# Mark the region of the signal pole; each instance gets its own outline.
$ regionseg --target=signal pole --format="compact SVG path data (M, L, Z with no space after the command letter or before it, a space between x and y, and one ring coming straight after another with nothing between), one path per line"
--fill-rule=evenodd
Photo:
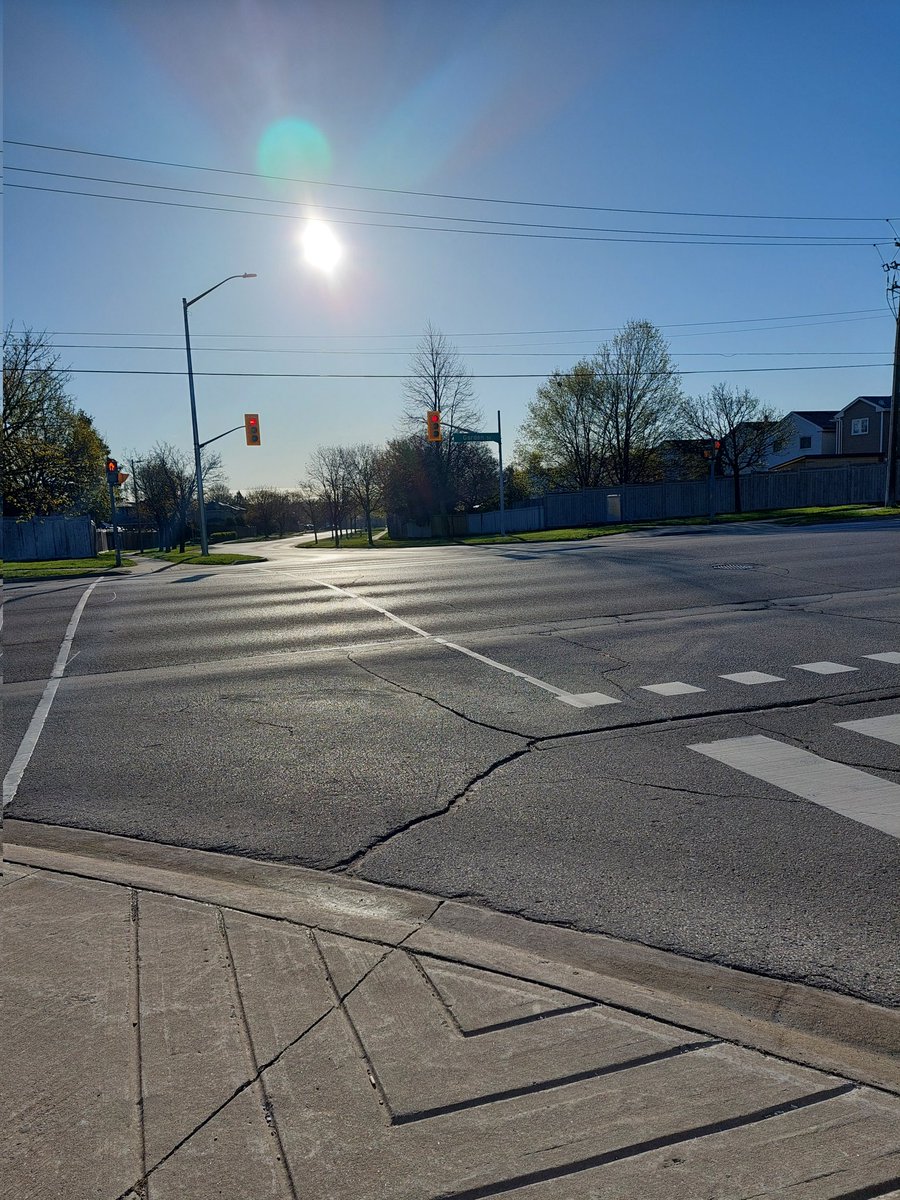
M898 506L898 482L897 477L898 455L898 442L900 442L900 281L896 273L900 268L900 262L896 261L885 265L885 271L894 271L895 273L887 289L890 304L895 317L895 336L891 401L889 421L884 507ZM894 243L900 248L900 242Z

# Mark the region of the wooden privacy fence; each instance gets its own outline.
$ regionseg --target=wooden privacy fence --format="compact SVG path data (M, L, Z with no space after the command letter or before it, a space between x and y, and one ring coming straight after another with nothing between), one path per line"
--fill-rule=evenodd
M707 516L711 506L716 513L734 513L734 478L715 478L711 488L708 480L671 482L546 494L523 507L506 510L505 529L510 533L613 523ZM742 510L747 511L882 502L884 491L886 466L877 463L856 466L748 474L741 477ZM451 536L499 533L499 511L453 515ZM388 526L392 537L421 538L447 535L447 517L442 518L442 526L413 524L391 515ZM464 519L467 528L458 528Z
M2 518L3 558L8 561L44 560L93 557L96 552L96 535L94 523L89 516L74 517L53 516L25 521Z

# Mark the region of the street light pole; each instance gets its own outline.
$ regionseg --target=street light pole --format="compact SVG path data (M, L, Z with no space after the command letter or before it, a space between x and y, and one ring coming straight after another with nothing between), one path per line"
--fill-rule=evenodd
M201 454L196 409L188 314L189 307L228 281L238 278L256 278L256 273L243 273L227 277L212 287L190 300L182 298L188 374L190 398L196 481L196 486L202 555L209 555L202 477Z

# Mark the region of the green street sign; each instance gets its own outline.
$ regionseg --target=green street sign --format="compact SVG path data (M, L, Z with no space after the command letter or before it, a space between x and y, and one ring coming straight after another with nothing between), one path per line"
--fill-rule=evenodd
M454 432L452 435L452 441L457 442L499 442L500 439L499 434L488 432Z

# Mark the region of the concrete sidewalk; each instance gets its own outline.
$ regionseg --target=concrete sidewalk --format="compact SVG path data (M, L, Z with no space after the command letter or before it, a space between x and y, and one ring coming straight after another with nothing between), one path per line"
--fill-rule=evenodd
M332 1200L471 1200L502 1195L524 1200L677 1200L774 1196L803 1200L900 1196L900 1014L867 1003L641 947L317 872L17 821L6 821L0 958L5 1000L0 1067L5 1118L0 1143L0 1196L40 1200Z

